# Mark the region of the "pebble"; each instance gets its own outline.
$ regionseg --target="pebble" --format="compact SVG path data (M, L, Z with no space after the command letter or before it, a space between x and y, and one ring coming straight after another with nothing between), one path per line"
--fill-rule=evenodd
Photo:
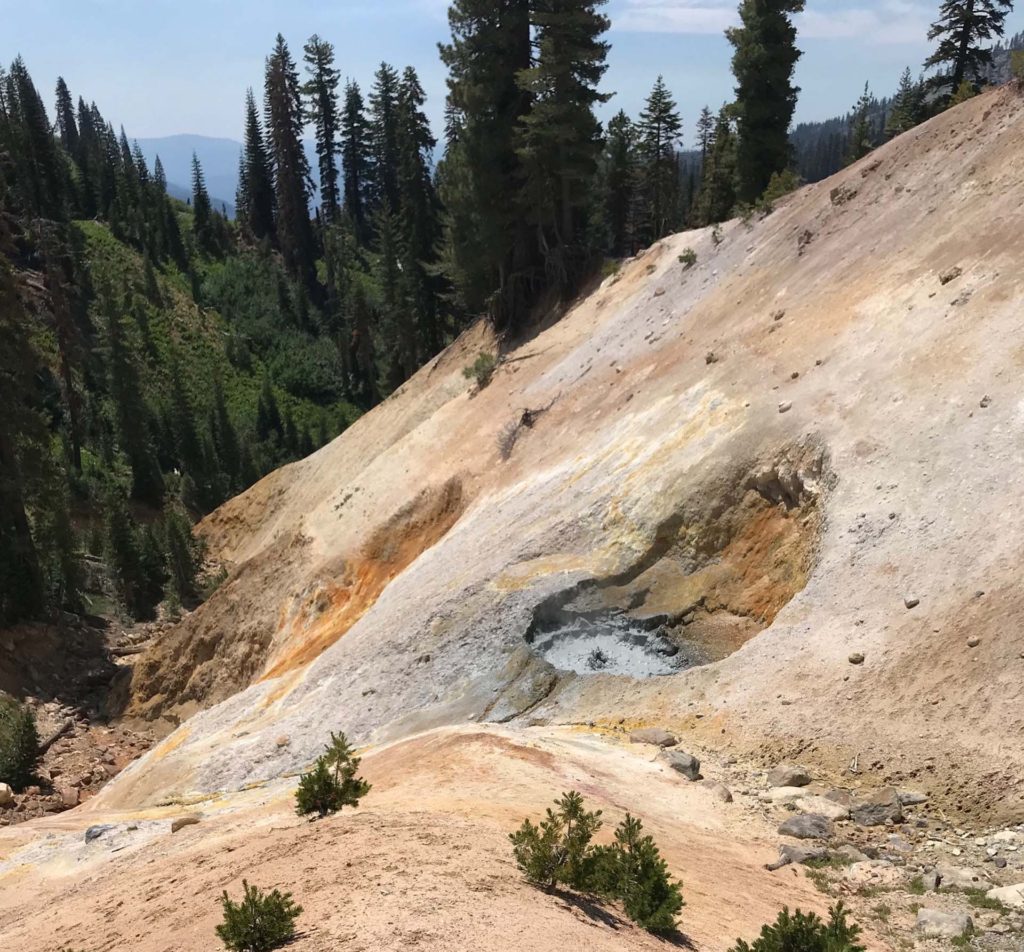
M865 655L861 652L855 652L850 654L848 660L851 665L862 665L865 661Z
M778 410L780 414L784 414L790 411L793 405L791 401L784 401L779 404Z
M981 639L978 637L971 637L967 642L968 647L973 648L978 647L981 643Z
M910 610L916 607L920 604L920 599L915 597L906 597L904 600L905 607Z

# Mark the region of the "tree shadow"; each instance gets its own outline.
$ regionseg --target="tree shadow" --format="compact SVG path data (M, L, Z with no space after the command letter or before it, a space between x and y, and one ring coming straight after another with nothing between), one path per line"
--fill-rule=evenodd
M624 918L600 899L591 895L584 895L561 889L553 889L550 894L562 901L567 909L577 910L592 920L616 931L633 925L628 919ZM689 950L696 952L697 948L690 937L681 931L677 930L667 934L653 933L654 937L669 946Z

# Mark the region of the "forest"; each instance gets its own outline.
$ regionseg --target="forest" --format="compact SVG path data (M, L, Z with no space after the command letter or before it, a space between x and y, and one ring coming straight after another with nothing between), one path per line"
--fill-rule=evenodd
M267 55L263 79L240 102L245 131L234 220L214 208L196 157L189 201L171 198L159 157L150 167L137 145L86 96L57 77L52 101L43 96L20 56L0 76L0 625L72 612L145 619L198 604L219 579L205 570L193 523L270 472L315 451L402 385L474 320L488 319L504 342L521 338L541 313L568 304L595 276L668 234L741 215L766 214L787 191L828 174L995 80L1022 37L994 49L1011 2L942 3L931 36L936 48L919 79L907 68L894 95L879 102L868 91L842 119L790 131L799 92L792 79L800 54L795 20L804 0L741 1L738 26L729 30L736 99L693 117L689 149L683 149L683 120L670 88L657 76L639 115L616 111L603 123L609 25L602 0L454 0L449 11L451 38L438 52L449 73L445 125L438 140L425 115L425 94L415 69L382 63L365 87L342 80L332 43L314 34L296 53L280 34ZM104 598L86 578L101 564L110 582ZM302 143L314 138L318 190Z

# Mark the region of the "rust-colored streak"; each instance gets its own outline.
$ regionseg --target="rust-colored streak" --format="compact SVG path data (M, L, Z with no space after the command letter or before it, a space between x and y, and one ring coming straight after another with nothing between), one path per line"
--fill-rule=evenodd
M387 585L423 553L443 538L459 518L465 508L460 480L452 479L441 487L426 490L374 532L357 557L348 562L339 581L325 583L288 614L290 619L281 623L289 629L261 680L274 678L307 665L344 636L376 602Z

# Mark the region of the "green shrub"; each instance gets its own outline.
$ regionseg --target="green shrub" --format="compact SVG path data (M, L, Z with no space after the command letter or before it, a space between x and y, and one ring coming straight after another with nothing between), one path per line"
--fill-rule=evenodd
M977 90L972 82L965 78L954 92L950 100L950 106L958 105L976 96Z
M614 845L591 847L591 840L602 824L601 811L587 812L581 795L573 791L562 796L537 826L525 819L519 830L510 835L516 862L530 883L549 890L562 886L620 901L627 916L643 928L661 934L673 932L677 928L676 917L684 904L679 885L671 880L665 863L651 837L643 835L642 822L628 815L616 830Z
M561 885L584 890L590 888L594 863L590 841L602 824L601 811L589 812L584 809L582 796L573 790L556 802L556 810L548 808L546 816L537 827L527 819L518 831L510 835L517 864L531 883L549 889Z
M798 910L792 916L785 907L773 924L763 926L760 937L751 945L740 939L730 952L865 952L865 947L856 943L861 929L856 925L847 922L847 911L840 902L830 909L830 920L826 923L813 913L805 914Z
M221 900L225 921L216 927L217 934L227 948L236 952L268 952L292 940L296 933L294 922L303 909L294 903L290 893L282 893L276 889L266 895L243 879L244 897L240 904L232 901L225 890Z
M316 813L321 817L340 811L345 805L358 806L360 799L370 791L371 785L355 775L362 759L355 757L344 733L337 735L332 733L331 742L310 773L301 775L296 795L296 809L298 814L304 816Z
M774 203L788 194L796 190L800 185L799 175L792 169L787 169L773 173L765 191L756 203L756 210L765 214L770 214L774 207Z
M671 879L665 862L651 836L644 836L642 822L628 814L616 830L614 846L598 848L595 876L599 890L621 900L626 913L631 920L650 932L662 934L674 932L677 927L677 917L684 904L679 884Z
M12 698L0 694L0 782L5 782L18 791L31 784L34 767L38 759L39 740L34 716L28 707L21 705Z
M1007 906L1001 901L997 899L988 897L985 889L979 888L968 888L963 891L970 905L977 908L995 911L1001 914L1006 914L1009 910Z
M463 373L464 377L475 380L479 389L483 389L491 382L498 363L497 358L494 354L487 352L481 352L477 357L474 363L464 368Z
M697 261L697 254L693 248L686 248L678 257L678 261L687 269L693 267Z

